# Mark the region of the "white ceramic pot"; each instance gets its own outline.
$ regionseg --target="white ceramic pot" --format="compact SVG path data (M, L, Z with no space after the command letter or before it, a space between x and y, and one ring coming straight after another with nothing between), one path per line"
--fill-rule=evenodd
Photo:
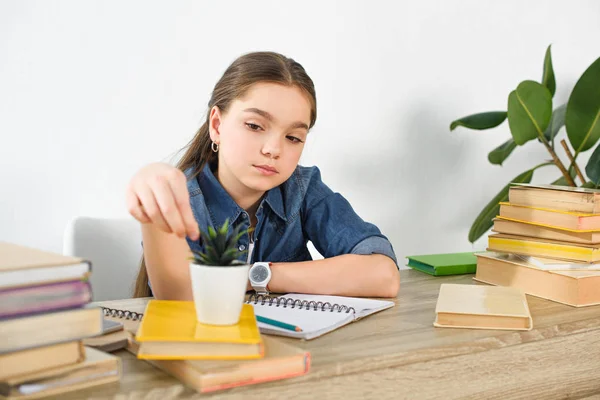
M245 296L248 278L249 265L231 266L226 267L201 265L190 263L190 274L197 319L201 323L215 325L232 325L238 323Z

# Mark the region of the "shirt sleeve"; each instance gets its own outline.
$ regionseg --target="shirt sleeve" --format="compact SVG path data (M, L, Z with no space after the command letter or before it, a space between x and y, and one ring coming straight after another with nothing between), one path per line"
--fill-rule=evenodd
M382 254L388 256L398 265L392 245L389 241L374 224L364 221L353 209L349 202L341 195L332 191L321 179L320 172L317 167L312 167L309 178L303 208L303 225L306 236L312 241L318 251L327 258L345 254Z

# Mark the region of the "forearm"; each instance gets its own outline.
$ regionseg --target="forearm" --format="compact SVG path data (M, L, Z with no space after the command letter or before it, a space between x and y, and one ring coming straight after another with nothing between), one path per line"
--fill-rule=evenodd
M189 260L187 259L191 254L186 240L178 237L174 234L162 232L150 224L142 224L142 233L144 244L144 257L148 274L152 287L152 291L155 298L163 300L192 300L191 283L189 271Z
M380 254L366 255L348 254L321 260L290 263L273 263L271 267L272 277L268 287L271 292L282 293L292 292L362 297L396 297L399 289L400 279L398 270L394 262L388 257Z

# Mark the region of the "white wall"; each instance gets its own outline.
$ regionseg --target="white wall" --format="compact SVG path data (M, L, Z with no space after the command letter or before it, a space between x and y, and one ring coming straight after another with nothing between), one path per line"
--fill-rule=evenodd
M275 50L299 60L317 84L318 118L303 157L303 165L318 164L331 187L345 195L362 217L375 223L389 236L400 259L409 254L471 250L467 237L471 223L484 205L514 176L549 157L535 141L519 149L501 168L487 163L487 152L508 138L508 124L489 132L458 130L450 133L448 127L452 119L475 112L505 109L507 95L522 79L540 80L545 47L552 42L558 88L555 105L564 102L577 78L600 53L600 1L443 1L244 1L0 1L0 239L61 252L63 229L72 216L125 217L124 192L130 176L144 164L158 160L169 160L189 140L202 121L210 91L228 64L236 57L252 50ZM537 174L533 181L548 182L560 176L555 167Z

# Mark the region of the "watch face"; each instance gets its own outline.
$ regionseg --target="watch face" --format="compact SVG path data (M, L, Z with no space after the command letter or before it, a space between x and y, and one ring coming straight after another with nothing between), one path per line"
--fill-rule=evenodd
M261 282L267 279L268 275L269 275L268 270L265 266L261 265L254 267L251 273L251 279L256 282Z

